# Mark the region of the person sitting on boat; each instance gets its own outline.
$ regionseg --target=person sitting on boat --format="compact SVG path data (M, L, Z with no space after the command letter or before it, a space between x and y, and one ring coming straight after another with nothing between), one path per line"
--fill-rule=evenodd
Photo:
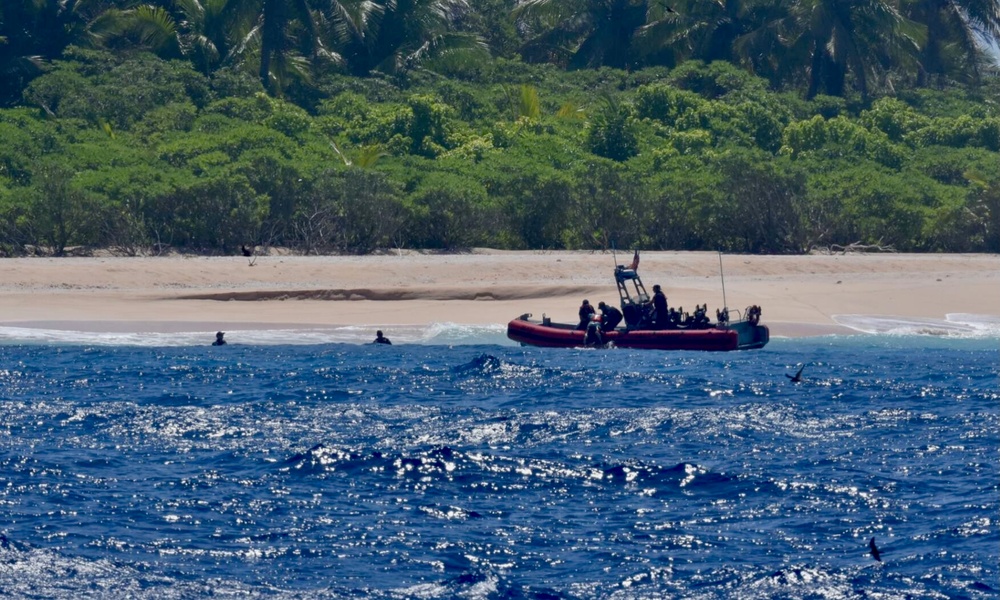
M614 330L623 318L622 312L616 308L602 301L598 303L598 307L601 311L601 324L603 331L607 332Z
M652 299L653 308L652 325L654 329L665 329L668 325L668 314L667 299L659 284L654 284L653 289L654 293Z
M693 318L693 327L701 329L709 327L710 320L707 314L707 303L702 305L696 305L696 309Z
M589 324L593 318L596 312L594 308L587 299L584 299L579 309L579 323L577 327L578 330L586 330Z

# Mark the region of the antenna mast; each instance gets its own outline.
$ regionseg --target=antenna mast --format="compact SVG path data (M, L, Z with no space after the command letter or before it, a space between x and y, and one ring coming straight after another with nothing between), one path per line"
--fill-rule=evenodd
M721 251L719 251L720 275L722 286L724 305L723 310L728 313L728 305L726 299L725 287L724 276Z

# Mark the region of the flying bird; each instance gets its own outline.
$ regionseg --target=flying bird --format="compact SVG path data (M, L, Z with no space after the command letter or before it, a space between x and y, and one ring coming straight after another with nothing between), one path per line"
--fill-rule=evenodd
M881 562L880 554L880 550L878 548L875 543L875 539L876 538L872 537L869 542L870 553L876 561Z
M794 375L790 375L786 373L786 377L787 377L793 382L797 383L802 381L802 374L804 367L804 363Z

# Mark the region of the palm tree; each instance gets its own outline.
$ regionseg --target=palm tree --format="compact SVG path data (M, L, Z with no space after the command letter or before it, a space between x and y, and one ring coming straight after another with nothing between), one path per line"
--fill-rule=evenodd
M781 47L780 33L775 25L788 16L789 3L775 0L681 0L675 7L679 15L670 43L682 48L685 56L709 63L721 60L744 66L756 74L773 78L776 70L776 55L770 51Z
M226 8L229 0L174 0L179 19L178 40L182 52L201 71L207 75L221 64L228 55L233 45L229 35L230 26L226 18Z
M728 60L733 58L734 42L746 29L744 18L748 10L748 3L743 0L683 0L677 7L682 15L682 25L683 39L687 40L688 54L707 63L717 60Z
M801 0L792 7L790 16L782 23L791 43L785 55L792 59L791 66L800 73L804 71L808 77L807 99L822 93L835 96L844 96L851 81L864 98L868 96L871 85L883 80L891 65L898 67L914 64L921 37L921 29L905 18L887 0ZM804 58L809 62L795 62L798 57Z
M235 0L226 4L226 11L238 28L240 42L234 50L241 55L252 49L258 56L258 75L265 90L272 95L280 94L281 86L272 69L272 61L284 66L288 54L294 53L296 39L292 31L293 25L306 29L302 41L310 53L318 48L314 19L306 0Z
M12 21L17 22L22 21L15 6L8 7L5 14L3 5L0 5L0 106L5 106L13 104L20 100L22 91L30 80L42 73L42 57L36 54L31 54L33 49L29 41L24 39L15 28L9 26Z
M309 61L321 58L340 63L341 55L327 48L322 38L324 23L333 30L344 31L358 30L357 25L352 20L358 14L366 14L372 10L372 2L365 0L228 0L223 11L223 17L236 28L238 41L233 50L238 55L254 52L259 58L258 74L265 89L272 94L280 93L282 86L281 81L293 72L304 76L310 67Z
M960 80L969 79L966 74L977 80L981 72L980 65L984 56L984 40L996 40L1000 34L1000 7L995 0L910 0L903 3L903 10L908 17L925 25L927 29L927 38L920 54L920 64L917 85L927 85L932 78L942 79L947 76Z
M33 78L41 74L45 62L59 58L66 47L71 44L86 46L93 44L97 39L91 30L91 24L104 11L117 5L113 0L4 0L0 6L0 106L20 101L22 91Z
M538 32L522 47L521 54L526 60L564 63L571 68L590 68L604 66L629 69L657 62L671 62L673 57L666 45L668 31L676 19L676 11L661 1L635 0L525 0L515 11L521 26ZM666 57L657 55L667 51Z
M351 20L354 27L344 28L342 55L351 73L357 76L366 76L374 71L389 72L404 72L429 58L449 53L462 52L471 57L481 56L487 51L485 43L478 36L451 31L453 24L470 10L468 0L386 0L383 5Z
M110 49L125 48L140 48L148 50L166 58L180 57L181 53L175 20L168 11L160 7L145 4L123 10L114 7L105 11L91 23L91 30L103 46Z

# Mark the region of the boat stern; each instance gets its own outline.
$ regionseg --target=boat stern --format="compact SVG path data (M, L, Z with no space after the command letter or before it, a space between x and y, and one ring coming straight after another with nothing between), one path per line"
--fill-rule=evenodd
M727 328L734 331L738 334L737 349L754 349L764 347L769 341L769 328L765 325L757 324L753 324L747 321L738 321L728 325Z

